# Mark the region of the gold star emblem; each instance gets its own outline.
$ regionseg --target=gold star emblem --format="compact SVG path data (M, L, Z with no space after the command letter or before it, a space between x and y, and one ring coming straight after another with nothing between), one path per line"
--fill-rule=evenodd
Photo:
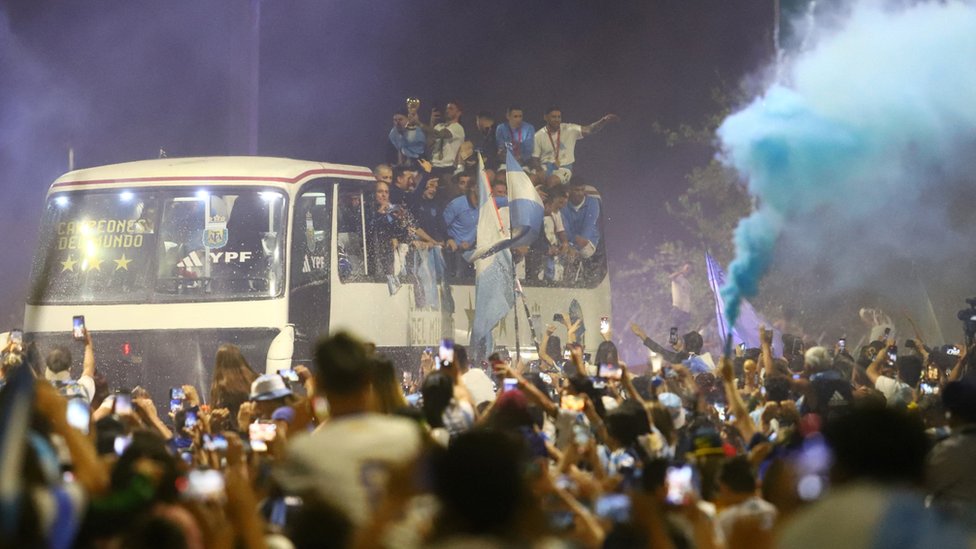
M89 271L94 270L98 270L100 273L100 265L104 260L93 257L86 260L88 269Z
M128 265L132 260L126 258L125 254L123 253L120 259L113 260L116 264L116 271L122 269L128 270Z
M62 266L62 272L67 271L73 271L74 267L78 260L73 260L70 254L67 260L61 262Z

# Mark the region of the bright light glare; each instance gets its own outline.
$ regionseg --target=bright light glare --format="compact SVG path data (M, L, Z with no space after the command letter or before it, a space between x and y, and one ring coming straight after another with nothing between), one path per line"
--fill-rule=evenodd
M209 197L209 193L207 190L201 189L196 192L196 197L199 199L203 200Z
M132 200L134 196L132 192L128 191L122 191L119 196L121 201L124 202L128 202Z
M800 480L797 486L797 492L801 499L808 501L816 500L823 492L823 483L820 477L816 475L807 475Z
M68 205L69 201L67 196L59 196L55 198L55 204L60 207L64 207Z
M268 202L274 201L274 200L278 199L280 195L278 193L265 191L263 192L259 192L259 196L264 200Z

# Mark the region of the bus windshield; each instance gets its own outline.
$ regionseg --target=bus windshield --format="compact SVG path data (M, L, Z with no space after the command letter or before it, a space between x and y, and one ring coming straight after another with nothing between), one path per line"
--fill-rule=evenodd
M143 189L62 193L50 196L42 223L40 247L33 263L31 304L129 303L271 298L281 294L284 278L284 253L286 196L276 189L246 188Z

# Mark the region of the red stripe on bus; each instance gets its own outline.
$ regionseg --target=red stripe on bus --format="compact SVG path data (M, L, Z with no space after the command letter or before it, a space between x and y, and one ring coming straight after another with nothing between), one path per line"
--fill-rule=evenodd
M372 173L368 171L361 171L330 169L316 169L304 172L293 178L277 177L242 176L182 176L160 177L148 177L94 180L70 181L55 183L51 187L97 184L120 183L134 183L176 181L267 181L293 184L311 175L338 175L355 176L373 179Z

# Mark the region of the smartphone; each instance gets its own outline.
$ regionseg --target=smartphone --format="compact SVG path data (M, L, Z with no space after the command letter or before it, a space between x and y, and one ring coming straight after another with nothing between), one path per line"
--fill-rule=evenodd
M889 346L887 349L887 355L889 363L892 364L897 360L897 350L898 352L897 346Z
M121 416L126 416L131 415L132 409L131 394L124 392L118 392L114 394L113 403L113 414Z
M620 380L622 377L622 369L617 365L610 363L605 364L599 364L598 376L604 378L609 379Z
M412 383L412 372L408 371L404 371L402 375L402 379L404 384L408 384Z
M91 410L87 400L80 398L72 398L67 402L66 419L69 425L87 435L89 432Z
M844 352L846 349L846 339L847 338L843 337L838 340L838 347L841 352Z
M223 452L227 450L227 443L226 438L222 435L216 434L212 435L204 433L202 437L203 439L203 448L208 451Z
M170 400L185 400L186 397L184 389L181 387L172 387L170 390Z
M197 409L193 408L186 411L185 416L184 425L184 429L190 429L194 428L197 424L199 420Z
M441 363L441 367L450 367L454 362L454 343L452 339L443 339L440 345L438 357L439 357Z
M668 341L670 345L676 345L678 341L678 327L671 327L670 329Z
M21 344L23 341L23 331L20 329L12 329L9 333L9 341L15 343Z
M737 347L740 354L744 354L746 349L745 344L746 343L739 343Z
M517 389L518 385L518 380L515 378L504 378L503 383L503 392L508 392Z
M131 443L132 441L132 435L119 435L114 438L113 448L117 456L121 456Z
M561 324L565 324L564 315L561 313L555 313L552 318L553 322L557 322Z
M298 383L300 380L298 375L293 368L287 368L278 370L278 374L288 383Z
M792 352L793 355L799 355L803 353L803 342L800 338L796 338L793 343Z
M726 411L724 406L718 403L713 403L713 407L716 411L720 420L724 423L727 419Z
M575 412L579 412L583 410L585 402L581 396L566 394L561 397L560 405L565 410Z
M253 451L260 452L267 451L267 443L274 441L276 437L276 429L277 425L274 422L265 420L260 420L249 425L249 437L251 445Z
M199 469L190 471L187 477L187 484L184 494L187 498L192 499L208 501L219 500L224 497L224 491L225 487L224 478L220 471L209 469Z
M955 346L951 346L946 349L946 354L952 356L960 356L961 352L959 348Z
M609 324L608 317L606 316L602 316L600 322L600 334L604 334L608 333L609 329Z
M606 388L607 383L605 378L601 377L592 377L588 379L590 379L593 385L593 388L597 390L602 390Z
M939 394L939 389L938 385L934 385L927 383L922 383L920 386L922 395L934 395Z
M77 315L73 316L72 333L73 339L77 341L83 341L85 338L85 319L83 315Z
M616 493L602 496L596 500L595 507L596 514L603 519L609 520L615 523L625 523L630 520L631 510L631 502L628 495Z
M883 341L887 341L887 340L890 336L891 332L891 328L890 327L886 327L883 334Z
M668 467L666 477L667 492L666 499L669 504L676 505L681 505L685 504L689 496L694 493L693 476L693 470L690 464L678 467Z
M177 412L182 410L184 406L184 400L180 399L170 399L170 412L175 414Z

